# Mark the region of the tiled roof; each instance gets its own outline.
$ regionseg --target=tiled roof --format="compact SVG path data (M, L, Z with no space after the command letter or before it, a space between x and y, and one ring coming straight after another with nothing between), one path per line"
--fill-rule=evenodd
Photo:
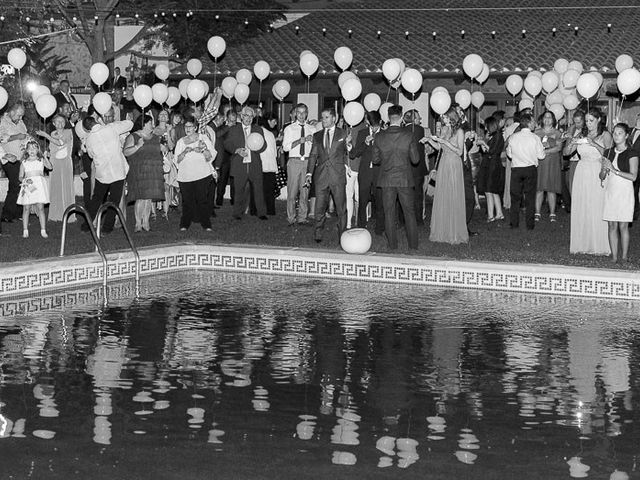
M640 8L638 0L501 0L372 0L330 9L315 11L296 21L237 46L229 47L218 63L218 74L232 74L241 68L252 68L256 61L265 60L271 65L272 75L300 75L299 56L302 50L312 50L320 60L318 75L328 75L340 73L333 61L333 53L338 46L348 46L355 56L350 69L360 75L380 71L384 59L400 57L408 67L416 68L424 74L442 75L461 70L463 58L470 53L478 53L493 71L505 74L532 69L551 69L555 60L560 57L581 61L586 69L596 69L603 72L614 71L615 58L622 53L634 54L640 42ZM205 61L204 73L214 71L214 61ZM173 73L183 73L186 69L180 68Z

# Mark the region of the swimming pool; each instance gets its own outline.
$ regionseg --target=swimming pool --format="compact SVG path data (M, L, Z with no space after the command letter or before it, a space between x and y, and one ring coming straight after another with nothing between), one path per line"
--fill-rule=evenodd
M586 473L593 478L607 478L614 470L633 471L639 432L635 427L640 382L637 303L438 288L401 284L385 284L220 272L194 272L145 279L140 299L132 299L127 285L103 308L99 295L88 295L76 306L0 318L0 454L4 478L208 478L565 478Z

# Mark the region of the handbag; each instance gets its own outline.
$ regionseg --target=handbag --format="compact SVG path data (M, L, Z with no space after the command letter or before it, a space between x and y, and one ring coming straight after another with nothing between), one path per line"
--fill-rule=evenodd
M426 195L432 197L435 192L436 181L437 175L437 171L442 154L442 149L440 149L437 158L434 168L428 173L427 188Z

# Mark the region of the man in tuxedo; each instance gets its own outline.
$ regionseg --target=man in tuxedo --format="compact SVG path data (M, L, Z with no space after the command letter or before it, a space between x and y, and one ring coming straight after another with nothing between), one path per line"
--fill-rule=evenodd
M381 187L384 208L385 222L385 231L390 249L397 249L397 222L396 202L400 203L405 221L405 227L409 249L418 249L418 233L415 209L415 195L414 191L416 182L413 166L424 159L418 152L418 145L414 138L411 130L402 127L402 106L394 105L388 108L390 126L376 135L373 146L373 163L381 166L376 186Z
M329 195L333 196L336 211L338 218L338 232L340 237L347 226L346 209L346 168L348 161L347 133L336 126L336 111L332 108L326 108L321 112L322 129L313 135L313 141L307 166L306 183L307 189L313 179L316 199L315 206L315 220L314 239L318 244L322 241L325 219L325 213L329 205Z
M121 71L119 67L115 67L114 70L114 74L111 86L113 90L122 90L126 89L127 85L127 81L125 77L121 76Z
M384 211L382 203L382 190L377 187L377 183L380 167L381 166L373 164L373 146L375 137L380 130L381 117L378 111L367 112L365 119L366 127L359 131L353 148L348 155L352 158L360 157L360 163L358 171L359 193L359 198L357 218L357 223L358 227L365 228L367 223L367 203L372 202L372 215L375 219L375 233L381 235L384 230Z
M262 128L252 124L256 113L252 107L244 106L241 112L241 123L229 128L224 141L225 150L231 155L231 162L230 173L233 178L236 198L233 207L233 217L240 221L252 194L256 207L256 213L261 220L267 220L263 189L263 178L262 163L260 155L266 148L266 141L260 150L252 151L245 145L250 134L255 132L262 135Z
M421 118L420 113L414 109L404 113L403 121L405 128L412 133L416 146L421 157L420 161L416 164L411 165L414 178L415 186L413 194L414 196L414 208L417 225L423 225L422 211L424 200L424 191L423 189L425 177L428 172L426 163L425 146L419 141L425 137L425 129L421 125Z
M76 100L70 92L70 85L68 80L61 80L59 87L59 91L54 96L56 100L58 105L60 105L64 103L68 103L71 107L71 111L78 111L78 105Z
M631 149L634 150L640 154L640 112L636 116L636 121L635 125L630 134L629 141L631 144ZM640 179L636 179L634 183L634 196L635 202L633 220L636 221L640 214L640 202L639 195Z

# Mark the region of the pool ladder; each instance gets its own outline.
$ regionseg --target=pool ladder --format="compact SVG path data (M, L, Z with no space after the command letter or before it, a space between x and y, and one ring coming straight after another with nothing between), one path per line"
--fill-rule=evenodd
M96 250L101 257L103 266L103 286L105 293L105 301L107 296L108 262L100 241L102 217L105 211L110 208L114 209L119 219L131 250L135 258L135 283L136 299L139 294L139 283L140 261L139 253L134 245L122 211L114 202L106 202L100 206L96 214L96 218L97 230L96 230L88 212L82 205L76 204L71 205L64 211L62 222L63 222L60 252L60 258L64 255L68 217L73 213L79 213L84 217L95 245Z

